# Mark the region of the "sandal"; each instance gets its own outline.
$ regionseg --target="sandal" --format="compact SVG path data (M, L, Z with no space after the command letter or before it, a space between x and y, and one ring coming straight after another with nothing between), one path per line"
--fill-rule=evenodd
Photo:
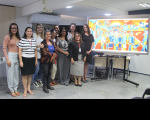
M23 94L23 97L27 97L27 94Z
M27 92L31 95L33 95L35 94L31 91L29 91Z
M86 80L80 80L84 83L86 83Z
M89 81L86 77L85 80L86 82L90 82Z
M20 96L20 93L16 91L15 94L18 96Z
M14 93L12 93L10 94L14 97L16 97L18 96Z

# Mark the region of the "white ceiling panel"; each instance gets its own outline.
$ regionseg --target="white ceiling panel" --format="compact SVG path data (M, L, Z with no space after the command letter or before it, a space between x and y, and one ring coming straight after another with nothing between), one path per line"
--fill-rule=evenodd
M146 2L150 3L150 0L93 0L95 1L109 5L115 7L129 11L135 10L150 9L149 7L145 8L139 5L138 3L142 2Z
M40 0L0 0L0 4L13 6L22 7L35 2Z
M74 7L70 9L64 8L59 9L52 11L55 13L63 15L66 15L80 17L84 17L85 18L89 16L100 16L105 14L109 14L107 13L114 15L119 15L115 13L114 13L99 9L86 6L80 5L74 5L76 6L72 6Z

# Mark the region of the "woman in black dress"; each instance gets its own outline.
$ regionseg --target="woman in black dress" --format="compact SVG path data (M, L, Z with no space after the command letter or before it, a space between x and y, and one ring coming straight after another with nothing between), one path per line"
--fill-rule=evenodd
M84 72L83 81L84 83L88 82L87 77L88 68L88 64L92 64L92 54L91 53L94 46L94 38L92 34L90 33L90 29L88 25L86 23L83 27L83 32L82 37L84 44L85 42L86 47L87 57L86 61L84 65Z

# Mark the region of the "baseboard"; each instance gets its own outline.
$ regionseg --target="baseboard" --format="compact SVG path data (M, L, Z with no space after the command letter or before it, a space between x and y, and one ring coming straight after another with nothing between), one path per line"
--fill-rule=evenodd
M150 76L150 74L140 73L141 72L130 71L130 73L135 73L145 75ZM124 69L116 69L119 70L124 71ZM126 71L127 71L127 70L126 69Z
M146 74L133 71L131 71L129 72L140 74L150 76L150 74Z

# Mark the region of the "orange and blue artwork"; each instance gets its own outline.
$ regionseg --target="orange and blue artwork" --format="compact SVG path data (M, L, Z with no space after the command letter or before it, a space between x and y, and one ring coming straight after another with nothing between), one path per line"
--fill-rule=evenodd
M141 19L109 19L105 20L101 19L93 20L94 19L89 20L89 26L92 34L93 34L95 41L94 49L109 50L128 51L144 52L147 53L148 49L148 40L149 22L148 18L145 18Z

